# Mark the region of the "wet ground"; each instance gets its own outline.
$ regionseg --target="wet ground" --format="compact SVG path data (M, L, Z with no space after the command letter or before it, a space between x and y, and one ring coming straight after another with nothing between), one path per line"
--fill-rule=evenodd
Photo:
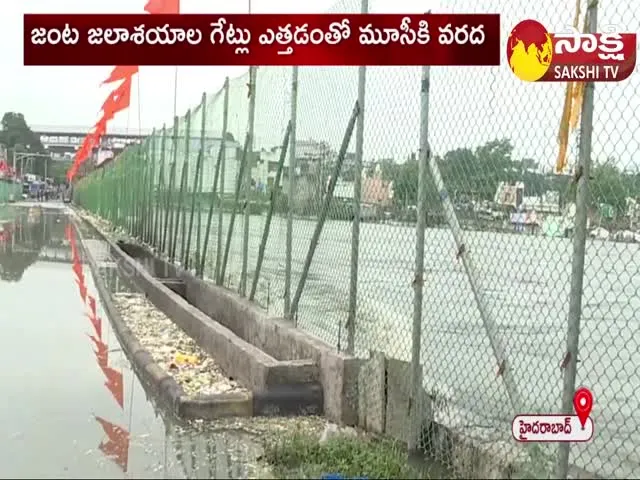
M88 265L81 265L86 290L78 283L78 272L74 271L69 238L70 224L62 203L45 209L38 207L0 208L0 363L2 370L4 408L0 410L0 478L256 478L260 469L254 464L260 449L255 434L233 425L184 426L165 419L149 400L121 349L102 308ZM102 274L112 290L125 291L130 287L115 274L107 259L103 258ZM92 314L90 297L96 300L96 316Z

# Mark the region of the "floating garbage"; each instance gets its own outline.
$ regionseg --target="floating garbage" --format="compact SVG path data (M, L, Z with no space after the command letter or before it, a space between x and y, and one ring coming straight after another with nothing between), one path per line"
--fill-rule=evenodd
M175 356L174 362L179 366L188 365L195 365L200 362L199 357L195 355L191 355L178 352Z
M114 293L114 301L124 321L142 345L161 368L174 377L188 395L202 395L222 393L233 391L244 390L238 383L226 377L214 360L209 356L184 332L140 293Z

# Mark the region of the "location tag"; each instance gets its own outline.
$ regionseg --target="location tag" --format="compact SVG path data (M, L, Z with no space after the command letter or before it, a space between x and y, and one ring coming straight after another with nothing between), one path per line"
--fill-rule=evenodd
M573 400L574 409L581 423L583 430L584 430L587 420L592 410L593 404L593 396L590 390L586 388L582 387L575 392Z

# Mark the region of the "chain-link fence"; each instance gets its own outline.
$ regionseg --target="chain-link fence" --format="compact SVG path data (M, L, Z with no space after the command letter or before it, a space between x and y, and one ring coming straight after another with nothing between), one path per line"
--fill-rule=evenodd
M21 197L22 189L22 185L12 182L0 180L0 204L2 204L11 201L18 201Z
M587 474L621 478L640 474L640 442L637 387L640 383L638 273L640 174L637 165L640 121L637 78L580 90L576 97L584 106L580 125L568 138L569 174L553 174L559 150L558 133L567 86L563 84L524 84L504 65L498 68L258 68L227 82L221 92L203 97L202 104L77 184L77 202L137 236L162 254L216 283L237 290L275 314L291 316L301 328L350 353L364 357L372 350L412 364L413 393L426 389L436 423L481 445L492 444L500 455L524 455L528 476ZM582 384L594 392L595 438L584 444L569 445L539 444L532 448L513 442L510 425L516 413L570 412L573 393ZM456 1L446 7L453 12L500 12L506 33L522 19L535 18L555 32L574 22L576 2ZM589 5L580 1L579 23L597 8L598 25L613 24L628 32L640 30L631 0L611 0ZM342 0L332 12L393 12L396 7L385 1ZM455 448L443 449L428 445L436 436L422 433L422 447L456 472Z

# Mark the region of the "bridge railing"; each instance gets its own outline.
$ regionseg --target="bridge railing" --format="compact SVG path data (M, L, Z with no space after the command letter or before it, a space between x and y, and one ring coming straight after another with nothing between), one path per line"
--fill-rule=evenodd
M638 424L636 387L640 382L638 349L638 235L640 176L637 172L639 109L634 103L639 81L636 76L620 84L598 84L592 97L585 93L579 127L568 136L569 170L565 176L551 173L560 147L556 141L567 85L530 85L519 82L505 66L497 68L262 68L229 81L185 115L157 128L142 146L132 146L109 165L78 182L75 201L198 274L253 299L271 312L291 316L298 326L355 355L366 356L372 349L413 363L413 385L425 387L432 397L435 420L458 432L494 442L512 443L511 422L515 413L567 412L574 389L583 384L594 390L596 435L591 443L570 448L553 444L528 451L534 475L566 475L568 465L605 476L638 475ZM535 18L552 28L559 18L572 21L575 5L541 0L520 11L504 0L477 2L456 0L454 11L500 11L506 32L524 18ZM640 17L618 0L599 8L599 25L626 23L627 32L640 29ZM341 0L333 12L389 12L402 6L383 1ZM591 170L589 177L570 174Z

